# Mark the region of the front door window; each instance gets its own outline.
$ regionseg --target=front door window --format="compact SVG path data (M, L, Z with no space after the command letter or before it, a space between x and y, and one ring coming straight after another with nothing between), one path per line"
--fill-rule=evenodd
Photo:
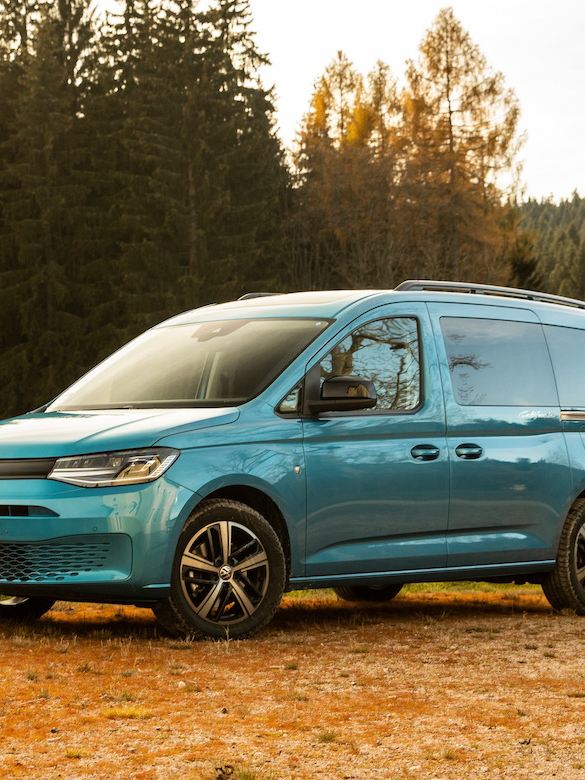
M374 411L401 412L414 410L419 406L421 398L421 373L418 325L415 317L394 317L377 320L359 327L339 342L320 364L320 375L321 383L334 376L356 375L373 381L377 392L378 402ZM360 414L369 414L370 409Z

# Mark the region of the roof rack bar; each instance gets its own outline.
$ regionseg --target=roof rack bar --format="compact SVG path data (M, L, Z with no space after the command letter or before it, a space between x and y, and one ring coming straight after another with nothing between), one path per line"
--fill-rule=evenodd
M473 294L481 294L536 301L568 306L585 310L585 302L581 300L523 289L483 284L427 280L407 280L398 285L394 290L401 291L418 291L455 292Z
M241 301L248 300L256 298L264 297L268 297L282 294L281 293L265 292L251 292L240 296L237 300Z

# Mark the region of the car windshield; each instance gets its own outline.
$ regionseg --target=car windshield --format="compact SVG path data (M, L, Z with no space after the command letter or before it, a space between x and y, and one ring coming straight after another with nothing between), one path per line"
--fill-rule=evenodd
M148 331L111 356L64 392L47 407L46 411L127 408L191 407L224 406L243 403L253 398L272 383L279 374L329 323L324 320L281 318L264 318L215 321L165 326Z

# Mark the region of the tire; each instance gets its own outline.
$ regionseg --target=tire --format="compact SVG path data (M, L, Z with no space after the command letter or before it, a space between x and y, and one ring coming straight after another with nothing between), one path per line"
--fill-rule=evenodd
M581 499L575 502L568 515L562 531L559 546L555 568L542 582L542 588L547 599L555 610L571 609L581 615L585 615L585 500Z
M20 597L0 596L0 621L10 620L18 621L23 623L34 622L51 609L55 602L53 599L33 597Z
M392 584L380 587L366 586L346 586L334 588L336 594L341 600L357 602L358 601L376 603L381 603L391 600L396 597L403 587L403 584Z
M187 521L178 542L173 566L170 595L155 606L153 610L161 626L174 636L194 638L240 638L251 636L269 623L279 606L285 585L286 569L284 553L276 532L261 514L240 502L224 499L213 499L202 504Z

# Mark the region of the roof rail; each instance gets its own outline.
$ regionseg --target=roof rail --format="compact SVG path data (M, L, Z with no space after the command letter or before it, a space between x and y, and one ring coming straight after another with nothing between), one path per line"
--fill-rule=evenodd
M394 290L401 291L423 291L452 292L489 295L543 302L583 309L585 309L585 301L561 296L516 288L502 287L492 285L457 282L426 280L407 280L398 285Z
M246 300L262 297L266 297L278 295L282 293L262 292L250 292L240 296L237 300L241 301Z

